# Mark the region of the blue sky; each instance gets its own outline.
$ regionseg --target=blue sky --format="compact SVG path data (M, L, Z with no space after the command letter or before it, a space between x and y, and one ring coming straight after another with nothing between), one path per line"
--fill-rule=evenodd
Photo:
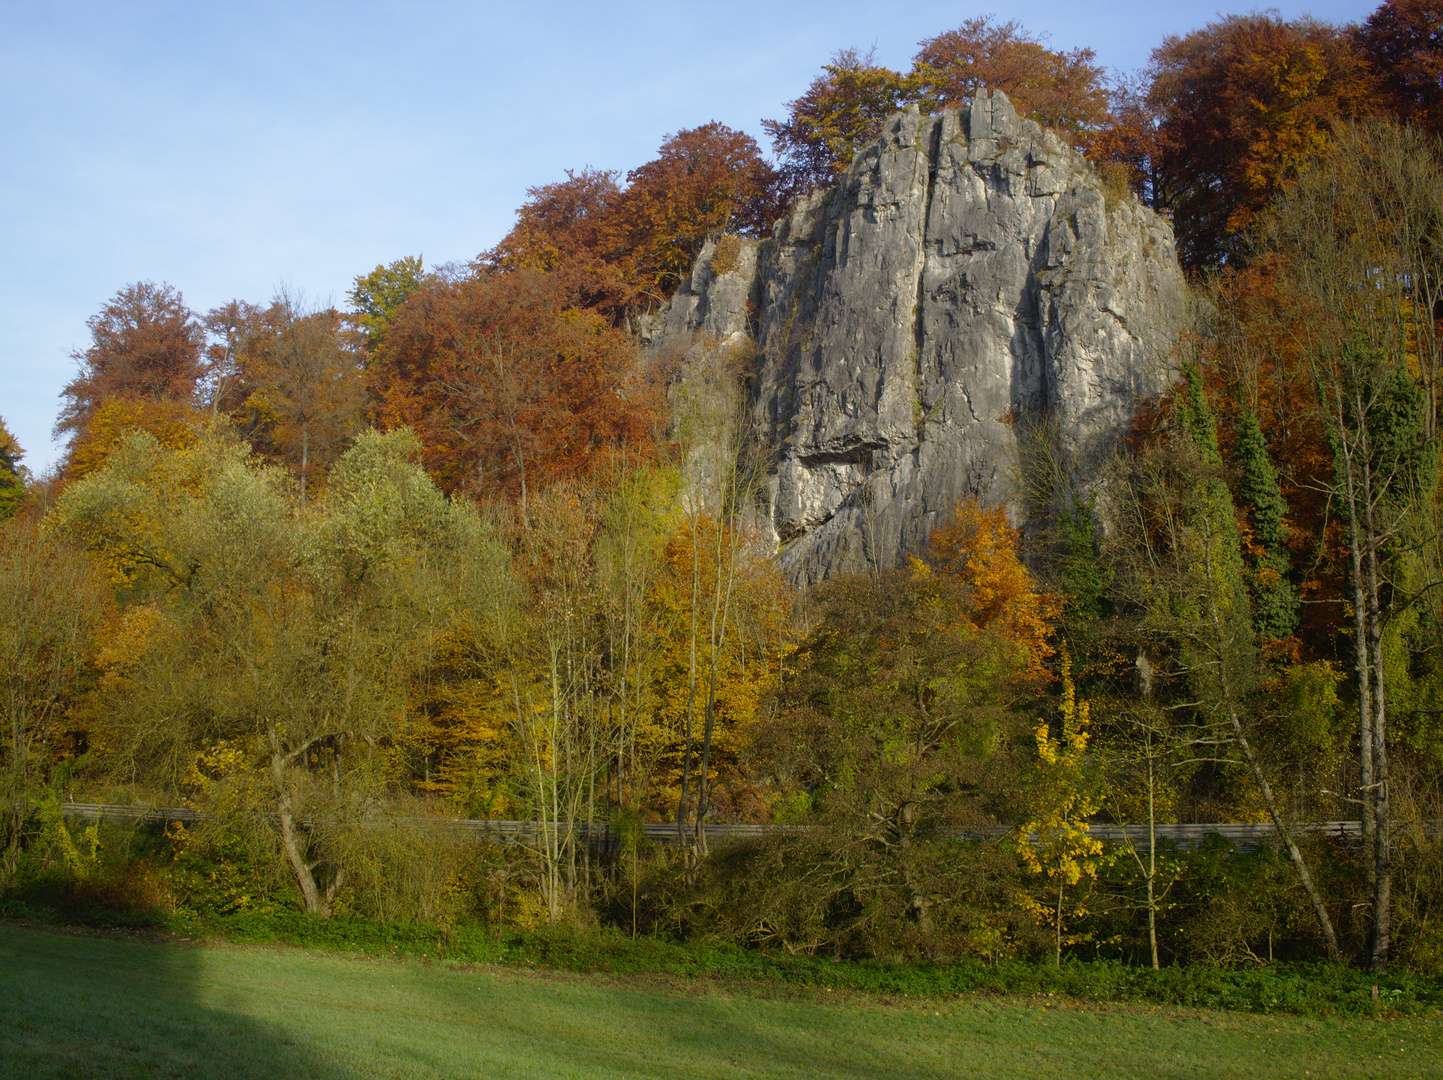
M236 297L262 303L283 284L339 305L357 275L404 255L423 254L428 264L467 260L504 236L528 187L560 179L567 168L630 169L648 160L668 133L717 120L762 139L759 120L780 117L837 48L875 46L881 62L905 68L919 41L988 12L1048 35L1051 48L1091 47L1109 69L1136 71L1166 34L1183 34L1237 8L1160 2L890 3L841 1L592 4L535 0L512 3L78 3L7 0L0 12L0 341L0 414L27 452L25 463L39 473L60 455L50 438L62 387L76 370L70 353L89 344L85 321L125 284L142 280L169 282L200 312ZM1306 13L1335 24L1363 19L1378 5L1362 0L1320 0L1310 5L1279 4L1284 18Z

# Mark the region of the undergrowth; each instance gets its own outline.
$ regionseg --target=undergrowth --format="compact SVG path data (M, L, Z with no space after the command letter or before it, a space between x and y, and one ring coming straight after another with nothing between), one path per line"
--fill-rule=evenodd
M1169 966L1156 971L1111 960L1066 961L1060 966L1021 961L926 963L830 960L774 953L707 939L680 941L645 936L636 938L608 929L547 928L523 933L501 933L483 924L463 924L448 928L348 918L321 919L294 912L181 915L158 912L119 912L96 905L32 905L14 898L0 901L0 916L59 924L158 933L239 943L288 945L376 957L406 957L453 964L484 964L615 975L655 975L761 983L784 987L849 990L898 997L950 997L974 993L1064 998L1084 1002L1122 1002L1315 1016L1364 1016L1429 1014L1443 1006L1443 973L1375 975L1350 968L1319 963L1280 963L1236 968L1201 964Z

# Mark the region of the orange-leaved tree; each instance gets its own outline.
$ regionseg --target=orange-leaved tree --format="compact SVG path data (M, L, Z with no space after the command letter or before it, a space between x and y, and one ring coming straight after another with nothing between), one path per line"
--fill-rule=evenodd
M478 266L497 271L532 270L559 274L575 293L578 305L598 310L615 324L621 324L638 303L636 284L612 247L610 219L622 194L615 172L587 169L576 172L568 169L566 180L527 189L528 199L517 212L517 223L496 247L479 255Z
M1287 22L1273 12L1228 17L1183 37L1168 37L1152 54L1150 99L1159 116L1159 170L1167 208L1174 212L1181 259L1186 267L1198 269L1233 261L1245 250L1246 229L1271 199L1288 187L1298 171L1322 151L1336 122L1368 112L1373 104L1372 82L1364 62L1341 31L1308 18Z
M1013 19L998 25L988 16L969 18L958 28L922 41L914 60L913 78L919 81L925 102L933 108L967 105L979 89L993 89L1005 92L1018 112L1061 134L1081 147L1087 145L1091 133L1108 122L1109 106L1105 75L1091 48L1076 48L1065 52L1048 49L1039 38L1030 34Z
M1053 650L1048 641L1054 623L1061 615L1064 597L1041 590L1019 555L1020 532L1009 525L1004 506L984 508L974 499L959 501L952 521L934 530L929 540L928 563L937 572L966 583L968 601L958 614L974 631L994 631L1014 642L1025 660L1025 669L1030 678L1041 676Z
M1443 136L1443 5L1437 0L1384 0L1362 25L1353 29L1353 40L1376 78L1381 103L1398 121L1416 125L1434 138Z
M627 174L627 185L603 219L605 256L625 266L628 277L643 300L662 304L688 275L705 241L726 234L763 235L784 209L775 171L762 157L752 137L714 121L700 127L679 131L663 143L656 158Z
M577 297L560 275L528 268L432 280L397 310L391 320L386 348L367 371L377 421L384 427L413 425L425 444L425 466L445 489L477 496L522 500L556 480L598 478L623 451L644 452L653 445L659 430L660 389L646 377L632 340L596 312L576 306Z
M82 437L96 411L107 398L118 397L192 403L205 370L205 331L195 314L185 304L182 295L169 285L141 282L123 287L87 324L93 341L89 347L72 355L81 370L62 390L63 405L54 431Z
M999 24L986 16L966 20L960 27L921 41L910 72L904 74L877 64L874 51L839 50L800 98L788 103L786 120L763 120L791 190L830 186L859 150L876 138L886 117L909 103L917 103L924 113L969 103L980 88L1001 90L1009 96L1019 113L1057 131L1076 146L1083 147L1110 121L1106 78L1091 49L1052 50L1014 21Z

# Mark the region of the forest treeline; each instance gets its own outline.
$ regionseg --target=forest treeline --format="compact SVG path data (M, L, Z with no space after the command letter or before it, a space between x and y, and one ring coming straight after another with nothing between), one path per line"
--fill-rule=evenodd
M767 130L775 157L717 122L677 133L627 176L585 168L530 192L509 235L469 264L429 268L408 256L356 277L346 311L310 304L297 291L194 313L171 285L127 285L93 317L56 425L69 447L54 476L30 478L14 440L0 427L0 676L6 721L1 888L15 895L53 886L113 903L234 912L285 907L441 923L476 917L518 925L572 921L856 956L1122 956L1139 961L1259 962L1280 955L1435 968L1443 961L1443 692L1438 401L1443 267L1443 2L1389 0L1358 27L1235 15L1159 45L1144 73L1110 80L1087 49L1057 52L1016 24L978 18L923 42L906 73L844 49ZM831 182L897 107L963 104L987 85L1088 155L1115 193L1127 188L1172 219L1197 300L1171 394L1145 404L1102 467L1069 459L1067 435L1034 418L1023 437L1024 521L967 501L908 565L832 581L802 596L780 577L755 512L767 465L744 422L752 344L640 339L708 239L764 235L796 195ZM1278 841L1259 854L1098 843L1089 822L1271 821ZM61 802L79 792L98 801L186 802L210 813L203 824L123 837L65 821ZM528 819L542 826L530 847L474 849L444 828L455 816ZM705 821L810 825L709 851ZM1321 840L1309 823L1361 819L1361 844ZM674 822L680 842L671 853L645 848L640 823ZM605 858L582 835L605 823L620 842Z

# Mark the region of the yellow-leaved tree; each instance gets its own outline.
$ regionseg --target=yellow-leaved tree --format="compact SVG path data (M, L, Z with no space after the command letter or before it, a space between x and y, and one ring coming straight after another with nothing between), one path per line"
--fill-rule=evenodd
M1089 705L1077 697L1068 655L1062 654L1062 693L1059 705L1059 731L1054 735L1052 725L1044 720L1034 728L1038 758L1034 773L1034 805L1030 817L1016 829L1017 850L1023 864L1041 886L1042 899L1026 890L1019 895L1022 906L1053 932L1054 962L1060 966L1062 947L1086 940L1088 936L1068 930L1087 914L1087 895L1098 872L1112 861L1101 842L1090 834L1088 821L1102 806L1101 792L1086 768L1086 754L1089 738Z

